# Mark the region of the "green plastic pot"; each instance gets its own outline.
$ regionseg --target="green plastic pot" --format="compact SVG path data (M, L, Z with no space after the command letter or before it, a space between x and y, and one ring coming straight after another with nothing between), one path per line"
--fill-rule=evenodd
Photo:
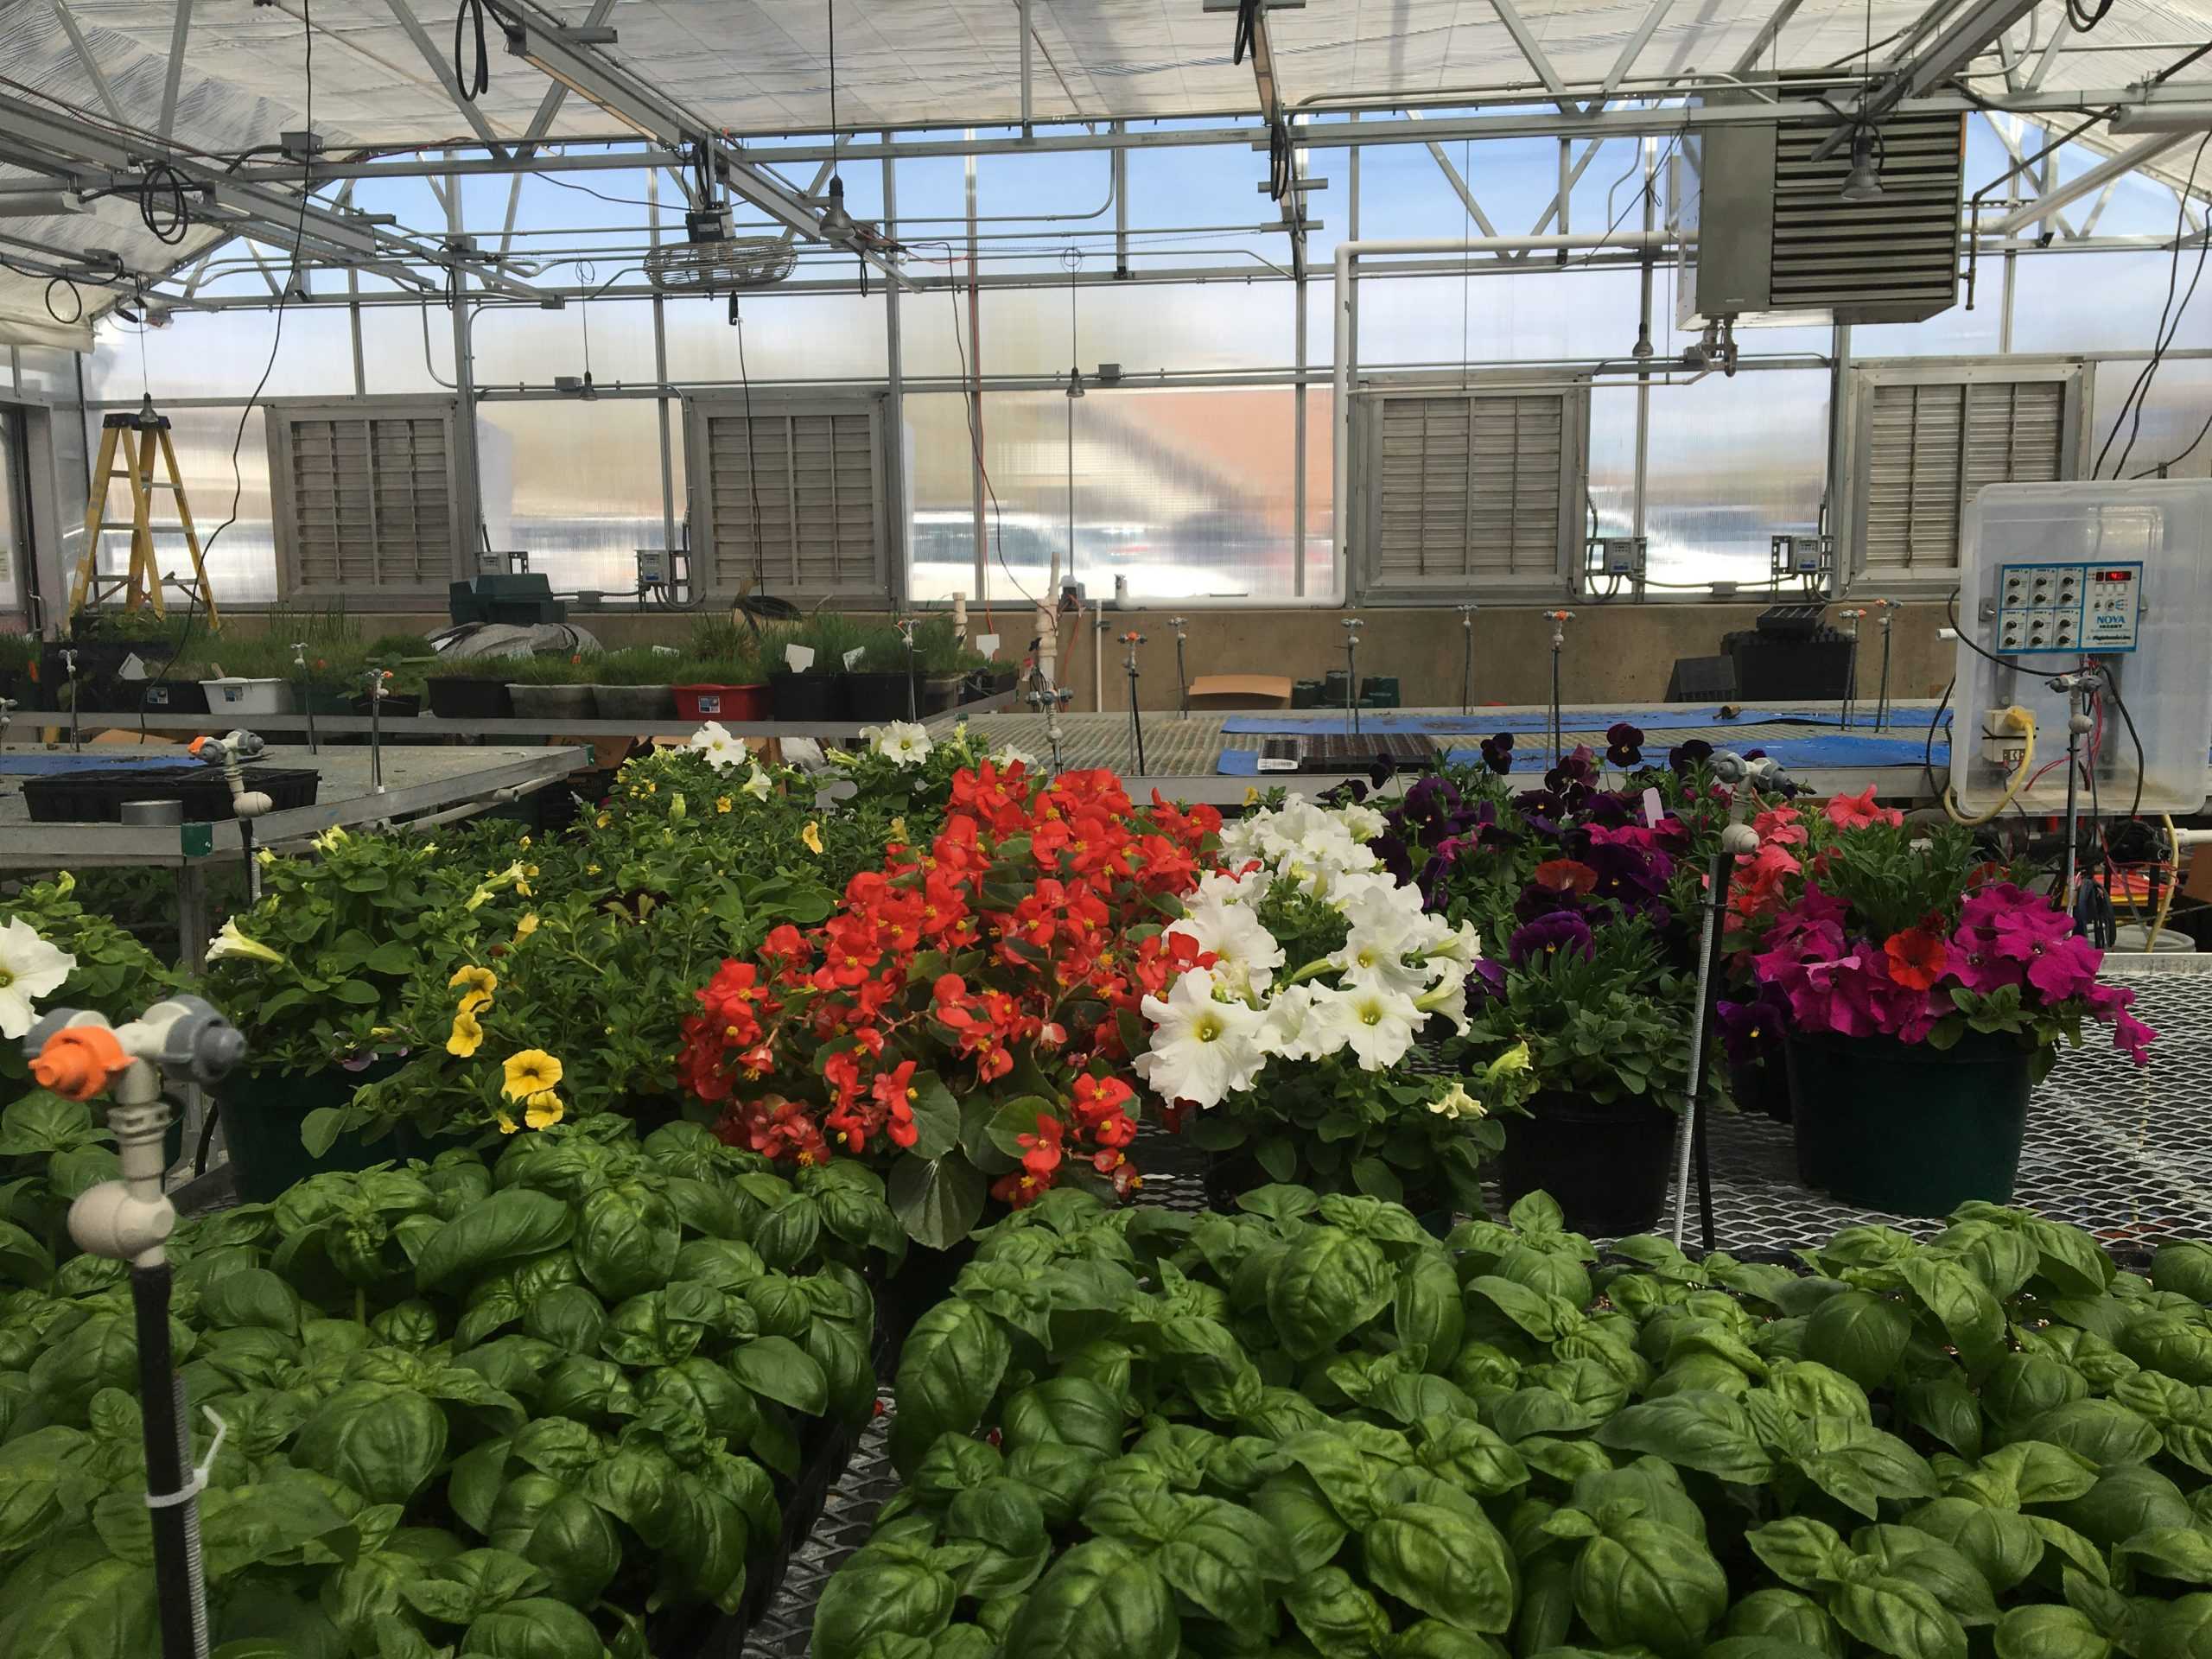
M353 1171L419 1154L418 1137L404 1127L368 1143L351 1133L344 1135L320 1158L309 1153L301 1139L308 1114L321 1108L343 1108L359 1088L395 1074L405 1058L391 1055L373 1061L358 1071L334 1067L303 1075L232 1076L217 1091L218 1113L243 1202L270 1202L308 1176L328 1171Z
M1497 1165L1500 1188L1507 1207L1533 1192L1546 1192L1560 1205L1568 1229L1601 1238L1641 1234L1656 1224L1666 1205L1671 1161L1679 1120L1672 1111L1637 1099L1602 1105L1565 1091L1544 1090L1528 1101L1529 1117L1515 1116L1505 1122L1505 1145Z
M2013 1195L2031 1088L2033 1052L2003 1035L1970 1033L1948 1051L1878 1037L1791 1034L1787 1039L1788 1069L1801 1181L1845 1204L1902 1216L1942 1217L1971 1199L2008 1205Z

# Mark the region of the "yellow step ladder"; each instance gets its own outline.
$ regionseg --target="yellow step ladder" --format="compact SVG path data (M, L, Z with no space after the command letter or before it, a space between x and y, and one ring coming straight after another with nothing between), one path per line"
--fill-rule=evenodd
M175 585L205 605L208 630L219 629L219 618L174 450L169 418L156 412L149 395L136 412L111 412L105 416L86 512L85 551L75 575L70 604L73 618L90 602L95 607L120 596L125 609L135 611L150 605L156 614L165 616L164 585ZM111 486L118 479L128 481L131 496L130 556L127 575L101 576L96 569L102 535L122 525L107 522ZM179 533L184 536L194 573L189 582L162 575L152 541L156 533ZM156 490L167 490L174 499L177 523L156 524L153 518L152 498ZM167 470L166 480L155 476L156 453ZM126 465L116 466L119 448Z

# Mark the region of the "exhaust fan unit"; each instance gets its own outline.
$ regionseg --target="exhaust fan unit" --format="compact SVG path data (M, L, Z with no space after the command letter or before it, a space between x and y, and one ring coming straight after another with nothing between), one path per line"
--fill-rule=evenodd
M1683 238L1676 323L1684 329L1732 317L1738 325L1916 322L1955 303L1964 140L1963 115L1893 113L1818 162L1813 153L1836 131L1834 120L1723 122L1689 129L1669 168L1669 224ZM1847 110L1856 88L1826 89Z

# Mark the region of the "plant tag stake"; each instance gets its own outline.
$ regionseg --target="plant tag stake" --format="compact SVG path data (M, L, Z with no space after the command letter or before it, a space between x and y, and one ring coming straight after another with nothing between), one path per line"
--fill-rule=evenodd
M974 643L976 650L986 657L995 657L1000 645L1000 636L995 632L977 636Z
M1663 809L1660 795L1656 788L1647 786L1642 795L1642 804L1646 827L1654 827L1663 815Z
M853 648L843 654L843 664L846 671L852 671L867 650L866 646Z
M804 673L811 667L816 658L814 648L796 644L787 644L785 650L787 665L794 673Z

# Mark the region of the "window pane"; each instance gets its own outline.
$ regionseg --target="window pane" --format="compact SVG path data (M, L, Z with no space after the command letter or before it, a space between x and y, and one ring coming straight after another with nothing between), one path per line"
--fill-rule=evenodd
M277 598L270 506L265 419L262 410L237 406L175 409L170 411L171 436L185 493L199 534L210 584L219 602L264 603ZM129 569L130 505L128 488L119 479L111 485L106 523L123 526L103 532L99 569L104 575L123 575ZM156 533L155 546L162 572L188 578L190 567L182 537ZM100 412L90 411L86 418L90 456L96 463L102 435ZM156 496L156 524L174 522L166 491ZM165 596L172 606L181 602L173 588ZM73 544L67 551L73 563L80 554Z
M479 387L549 387L558 375L582 376L588 365L597 386L652 382L655 376L653 321L650 301L600 301L585 303L573 301L559 312L522 307L491 307L478 314L472 334L475 380Z
M742 354L740 349L740 328L732 325L727 299L683 299L664 302L670 378L677 384L737 385L748 378L754 382L851 379L879 385L887 373L887 327L881 291L872 280L868 296L759 291L741 296Z
M24 391L73 398L77 387L76 353L62 349L33 346L16 346L18 386Z
M656 402L646 398L602 398L588 405L567 401L491 402L479 405L478 431L486 530L493 550L528 550L532 571L546 574L556 590L635 591L635 550L664 543Z
M2017 352L2151 351L2156 341L2161 311L2176 265L2172 253L2146 249L2109 252L2024 256L2018 272L2012 345ZM2183 315L2171 346L2183 350L2212 345L2212 309L2193 303ZM2198 260L2193 252L2182 257L2173 302L2177 309ZM1998 276L1993 264L1985 261L1985 287Z
M167 397L251 397L268 371L262 396L352 395L354 389L350 313L338 307L293 307L281 314L281 340L276 333L278 314L272 309L180 312L166 327L140 330L110 318L98 325L95 350L86 365L87 398L134 403L149 390L158 405Z
M2088 454L2093 463L2103 456L2099 475L2107 477L2161 476L2201 478L2212 474L2212 435L2206 435L2206 416L2212 414L2212 362L2199 359L2163 361L2143 397L2140 424L2128 400L2145 366L2140 360L2107 361L2094 365L2094 429Z
M1066 286L1020 291L985 290L982 297L982 366L985 375L1064 375L1073 360L1090 377L1101 362L1117 362L1130 379L1166 370L1185 372L1290 367L1294 359L1294 288L1286 282L1206 285L1089 284L1071 291ZM966 292L939 289L901 299L901 321L907 375L957 378L976 367Z
M1111 595L1118 575L1137 601L1206 596L1279 599L1293 594L1294 401L1289 388L1095 391L1072 404L1060 392L987 393L983 402L984 454L995 511L988 500L989 599L1002 605L1041 594L1053 550L1069 572L1068 417L1074 416L1074 576L1092 597ZM911 593L925 600L973 588L972 443L963 398L947 393L908 396ZM1308 591L1321 592L1329 582L1330 394L1320 389L1308 394Z
M428 393L450 392L453 388L452 331L449 314L442 308L430 310L410 305L365 305L359 309L365 390L372 394Z

